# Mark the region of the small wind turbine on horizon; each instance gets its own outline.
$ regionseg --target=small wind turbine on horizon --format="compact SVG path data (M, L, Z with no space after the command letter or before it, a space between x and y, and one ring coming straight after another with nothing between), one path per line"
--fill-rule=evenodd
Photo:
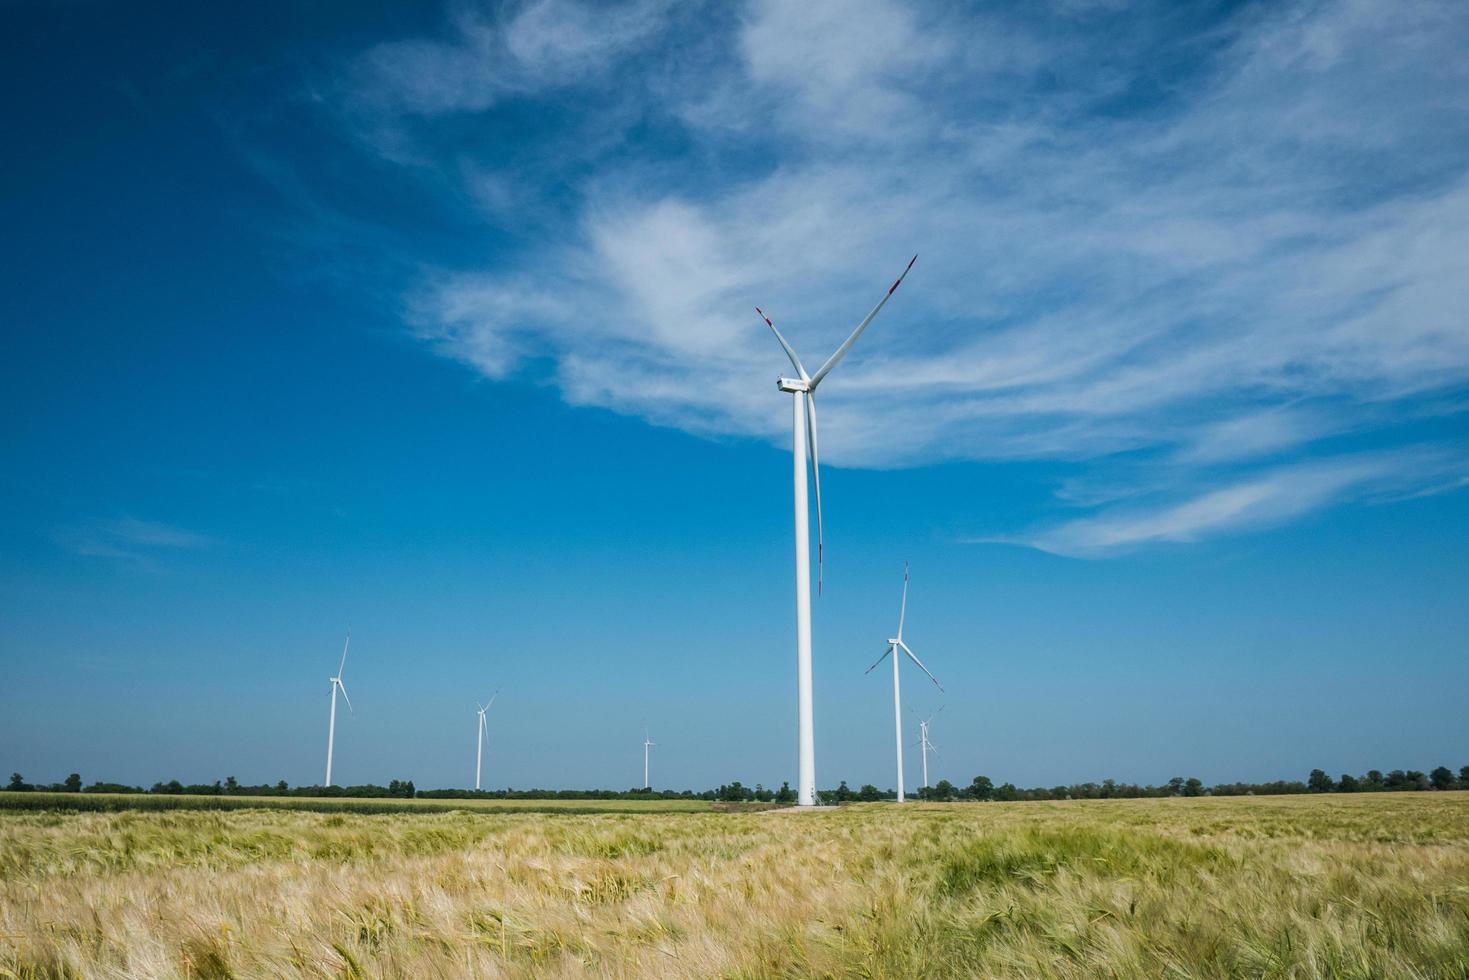
M779 377L777 389L793 394L793 479L795 542L798 723L798 804L813 807L816 803L814 763L814 728L809 570L809 510L807 476L808 456L815 489L818 532L818 592L822 584L823 536L814 394L820 383L844 356L902 282L916 260L916 254L879 302L814 374L808 374L794 350L763 311L757 307L757 312L774 334L798 375L796 379Z
M644 772L643 789L651 789L649 777L649 749L657 744L650 740L647 729L645 727L645 739L643 744L644 752Z
M338 672L330 679L331 687L331 702L327 754L325 780L324 786L332 786L332 772L337 694L339 690L350 711L354 714L351 703L341 679L343 673L351 635L349 627Z
M475 790L479 791L481 787L481 773L483 750L487 734L487 726L486 713L498 695L497 690L485 704L477 704L478 713L476 769Z
M900 617L896 636L888 640L888 649L864 673L869 674L888 656L892 656L896 746L897 784L897 803L905 802L903 766L903 739L901 729L901 701L898 651L905 653L933 682L942 693L942 686L905 643L902 637L906 610L906 599L909 577L908 566L905 561ZM925 754L925 786L926 782L926 758Z

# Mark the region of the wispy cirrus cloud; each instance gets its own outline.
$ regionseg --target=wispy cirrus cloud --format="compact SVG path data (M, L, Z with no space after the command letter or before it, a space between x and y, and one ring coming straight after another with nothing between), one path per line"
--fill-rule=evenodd
M1353 455L1271 467L1179 499L1124 502L1025 536L984 539L990 543L1015 543L1070 557L1101 557L1156 544L1187 544L1233 532L1268 528L1348 498L1384 498L1446 491L1463 486L1469 475L1469 462L1460 455L1431 451L1411 450L1397 452Z
M166 524L128 517L120 519L58 529L54 535L55 542L67 551L81 556L112 559L145 564L170 551L195 550L211 546L216 542L212 538L189 530Z
M922 258L903 294L824 389L823 452L835 465L904 466L954 458L1080 460L1107 494L1122 476L1191 487L1207 477L1217 489L1125 514L1095 513L1068 527L1079 554L1227 529L1261 526L1371 492L1357 462L1288 469L1321 440L1380 430L1402 417L1459 410L1469 378L1469 115L1469 19L1455 2L1279 4L1208 16L1172 5L1037 4L998 13L870 0L830 6L753 2L728 21L712 18L696 36L662 5L584 6L563 0L487 17L457 13L449 41L373 48L356 67L357 96L389 118L432 115L427 154L450 132L471 130L504 99L598 98L608 111L567 121L594 145L562 227L521 244L492 269L443 269L420 280L410 298L414 328L441 351L494 378L548 362L565 397L696 432L785 439L785 407L769 388L781 360L750 308L766 305L807 358L824 357L915 250ZM1432 452L1399 457L1400 480L1428 485L1443 476ZM464 172L497 187L492 154ZM563 131L544 148L550 160L566 146ZM620 83L611 94L596 82L614 72Z
M417 38L384 42L364 53L359 61L353 94L386 109L424 115L486 110L502 100L595 79L631 46L643 41L660 26L667 0L641 0L602 8L569 0L537 0L510 11L456 5L443 39Z

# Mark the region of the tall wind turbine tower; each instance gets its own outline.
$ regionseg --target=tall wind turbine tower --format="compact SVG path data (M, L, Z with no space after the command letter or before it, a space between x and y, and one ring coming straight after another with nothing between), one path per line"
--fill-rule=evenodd
M649 777L649 749L657 744L652 742L649 738L647 730L645 728L645 739L643 744L644 750L644 772L643 789L651 789Z
M498 694L497 690L486 704L481 705L477 703L478 713L476 771L475 790L479 791L481 787L481 771L483 750L487 735L487 726L486 713Z
M347 634L339 669L336 675L330 678L331 688L331 703L325 781L324 786L332 786L332 771L336 709L336 698L339 690L351 713L353 709L349 698L342 682L342 678L350 640L350 627Z
M896 748L897 780L897 802L904 803L903 742L901 727L901 704L899 666L900 657L898 651L902 651L943 691L940 684L905 643L902 637L906 608L906 596L908 588L908 567L905 561L904 579L897 636L888 640L888 649L864 673L871 673L887 656L892 655ZM926 759L925 755L925 784L926 780Z
M793 395L793 476L795 556L798 723L798 803L804 807L816 804L810 595L809 584L809 510L807 475L808 457L815 488L818 531L818 587L820 591L823 539L814 394L819 384L844 356L902 282L916 260L916 254L883 297L840 346L814 374L808 374L796 353L767 316L757 306L757 312L773 332L797 373L797 378L778 378L777 388Z

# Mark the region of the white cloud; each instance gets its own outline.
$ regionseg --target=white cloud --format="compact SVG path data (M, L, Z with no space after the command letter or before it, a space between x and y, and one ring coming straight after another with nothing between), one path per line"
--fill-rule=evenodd
M663 0L635 0L613 5L586 4L570 0L536 0L492 15L470 7L458 7L448 40L413 39L380 44L362 55L356 92L376 105L426 115L481 111L508 97L580 83L596 78L619 57L646 41L661 26L668 4Z
M785 440L787 406L771 386L784 361L751 309L766 306L808 361L822 360L916 250L921 256L907 285L823 390L823 454L837 466L916 465L943 459L1061 458L1091 461L1099 484L1117 483L1106 458L1140 450L1163 462L1157 474L1186 482L1196 467L1246 466L1406 414L1458 408L1442 396L1469 385L1469 95L1469 20L1453 0L1248 7L1221 22L1185 27L1181 8L1031 7L995 16L873 1L825 6L754 2L726 35L690 39L700 57L644 46L664 22L657 7L592 8L540 3L488 28L463 17L450 48L384 47L410 67L380 76L379 88L424 111L481 109L510 94L614 69L636 49L648 84L629 88L630 118L656 117L685 141L670 148L637 144L579 185L575 225L492 270L443 274L422 285L413 309L417 329L446 353L499 378L531 356L551 359L564 396L692 431ZM1168 541L1176 526L1241 527L1286 507L1264 473L1241 471L1229 490L1144 517L1113 534ZM1310 510L1370 485L1336 469L1336 490L1299 486ZM481 161L476 180L496 186L492 162ZM588 139L626 140L588 124Z
M1275 468L1187 499L1158 506L1119 505L1088 517L1070 521L1013 541L1058 554L1077 557L1101 557L1159 543L1188 543L1226 533L1270 527L1352 496L1400 493L1406 488L1429 484L1443 491L1463 485L1469 465L1463 458L1420 452L1404 452L1333 458Z

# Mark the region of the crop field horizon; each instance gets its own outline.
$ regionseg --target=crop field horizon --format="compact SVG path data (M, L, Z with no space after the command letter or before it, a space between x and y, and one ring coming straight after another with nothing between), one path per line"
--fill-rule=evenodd
M1469 792L1432 793L958 804L858 804L806 813L696 810L612 800L604 813L580 800L564 809L457 801L451 811L400 803L395 813L289 807L88 812L38 809L0 811L0 977L768 977L772 976L1469 977Z
M0 811L118 812L131 811L229 811L255 809L308 812L370 814L471 812L476 813L701 813L721 809L768 809L771 804L731 804L692 799L661 799L641 800L619 799L551 799L359 798L330 796L312 797L179 795L151 793L73 793L0 791Z

